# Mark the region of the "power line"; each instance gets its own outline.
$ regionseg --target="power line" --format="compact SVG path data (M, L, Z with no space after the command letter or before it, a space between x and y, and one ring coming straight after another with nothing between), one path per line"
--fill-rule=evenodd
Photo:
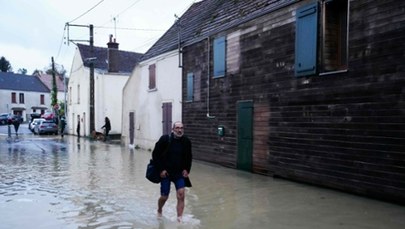
M129 9L133 7L136 3L140 2L142 0L138 0L136 1L128 7L116 15L115 17L117 17L125 12Z
M63 32L61 41L59 46L58 51L56 58L57 61L60 54L61 48L65 39L66 29L66 23L64 29L64 31Z
M127 30L131 30L144 31L161 32L166 30L150 29L144 29L136 28L122 27L118 27L114 28L116 27L100 26L94 26L95 28L108 29L112 29Z
M102 0L99 2L94 6L79 16L69 22L70 23L74 22L75 21L83 16L92 10L104 1L105 0Z

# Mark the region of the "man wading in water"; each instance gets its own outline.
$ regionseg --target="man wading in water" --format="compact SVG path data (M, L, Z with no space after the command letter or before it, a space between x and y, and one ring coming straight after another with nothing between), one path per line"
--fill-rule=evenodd
M191 187L191 183L189 179L189 175L192 163L192 151L191 142L184 134L184 128L182 123L178 121L173 124L172 133L169 135L164 135L156 142L155 147L152 153L152 157L159 172L161 177L160 188L161 195L158 201L158 217L162 216L163 207L169 197L171 181L175 184L177 201L177 221L181 223L185 204L185 187Z

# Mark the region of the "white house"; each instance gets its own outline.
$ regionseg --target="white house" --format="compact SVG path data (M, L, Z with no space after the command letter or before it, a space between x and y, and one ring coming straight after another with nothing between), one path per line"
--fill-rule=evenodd
M30 116L29 115L33 113L37 113L42 114L50 108L50 90L36 77L31 75L27 75L17 74L9 72L0 72L0 113L6 113L17 114L22 116L24 121L28 121Z
M118 44L110 35L110 40L107 44L109 48L95 47L91 47L88 45L78 44L77 48L73 61L69 79L68 90L68 126L67 130L69 134L77 134L77 127L80 123L80 136L87 136L91 134L90 99L91 94L90 77L90 67L92 63L94 67L94 130L102 132L101 128L104 124L105 116L110 119L112 128L110 132L111 135L121 135L122 97L122 90L130 75L135 65L142 54L118 50Z
M170 133L172 123L177 120L181 120L181 98L182 94L181 87L181 68L178 67L178 51L174 50L141 62L136 66L135 70L125 86L124 91L123 111L122 116L123 124L122 140L124 144L136 145L146 149L152 148L157 139L164 133Z
M181 46L191 39L196 32L193 23L200 18L201 13L195 10L198 3L194 3L184 14L144 55L125 86L123 94L124 98L122 116L122 132L121 139L122 143L132 147L135 146L145 149L153 149L155 143L161 135L170 133L173 122L182 120L182 87ZM187 27L187 31L182 29Z

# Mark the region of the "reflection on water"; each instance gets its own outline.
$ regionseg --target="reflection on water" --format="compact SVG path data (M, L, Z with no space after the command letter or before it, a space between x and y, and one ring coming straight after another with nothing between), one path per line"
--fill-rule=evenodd
M25 139L10 143L0 137L0 228L43 228L47 229L62 228L160 228L339 228L405 228L405 209L400 206L309 186L248 173L199 162L194 162L191 174L193 188L187 190L184 223L179 225L176 221L176 200L173 190L164 210L164 218L156 219L156 210L159 193L159 186L148 182L144 177L146 165L150 157L150 152L130 149L119 145L90 141L84 138L66 137L62 140L56 137Z

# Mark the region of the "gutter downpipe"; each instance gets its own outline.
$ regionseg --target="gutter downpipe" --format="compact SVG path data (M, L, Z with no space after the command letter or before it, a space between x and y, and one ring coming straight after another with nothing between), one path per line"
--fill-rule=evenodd
M208 119L212 119L216 118L216 116L212 116L211 117L209 108L210 102L210 38L208 35L207 40L208 46L207 63L207 67L208 71L207 72L207 112L206 116Z

